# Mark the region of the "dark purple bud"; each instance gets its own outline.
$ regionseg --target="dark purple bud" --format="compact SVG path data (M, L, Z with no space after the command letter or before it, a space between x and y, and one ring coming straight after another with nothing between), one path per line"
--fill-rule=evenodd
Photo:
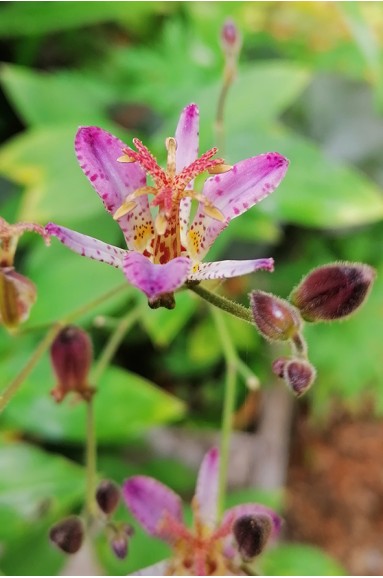
M273 361L272 366L272 370L274 374L281 378L283 378L285 366L290 360L289 358L285 357L280 357Z
M19 324L28 319L31 308L35 302L37 297L36 288L34 284L26 277L16 272L13 267L5 267L0 270L0 323L10 329L17 327Z
M272 521L270 517L266 515L245 515L236 520L233 527L233 533L241 556L244 561L249 561L261 553L266 545L272 530Z
M356 263L334 263L317 268L307 275L293 291L290 297L291 302L299 309L303 318L308 321L330 321L347 317L356 311L365 300L376 276L376 271L368 265Z
M90 338L86 332L75 326L67 326L60 331L53 343L51 347L51 362L58 381L56 388L51 392L57 402L61 402L68 392L74 391L81 395L85 400L89 400L94 392L93 388L89 387L88 376L92 360L92 344Z
M287 301L265 292L261 291L253 291L250 295L250 302L254 321L258 330L262 336L271 341L283 341L291 339L299 330L301 325L301 321L299 315L291 305Z
M74 554L80 550L83 541L84 533L83 524L80 518L76 516L71 516L59 522L50 529L49 535L50 539L59 549L68 554Z
M118 505L120 498L120 491L117 485L113 481L107 480L103 480L99 485L96 491L96 500L99 507L102 512L108 515L112 514L116 509Z
M301 396L310 388L314 381L316 376L316 370L308 361L297 359L292 359L285 364L283 372L283 378L287 384L297 397Z
M121 533L118 533L111 541L111 547L113 551L117 558L121 559L121 560L126 558L128 551L128 540L127 536Z

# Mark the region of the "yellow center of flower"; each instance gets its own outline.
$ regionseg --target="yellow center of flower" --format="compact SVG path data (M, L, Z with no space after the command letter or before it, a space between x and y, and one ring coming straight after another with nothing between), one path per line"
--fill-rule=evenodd
M155 158L139 139L132 139L137 151L130 148L123 149L123 154L117 161L122 162L137 162L153 180L153 186L146 186L136 189L133 193L129 194L113 216L116 220L127 214L136 207L136 198L145 195L154 195L150 205L159 209L155 219L155 237L152 243L150 255L154 263L165 263L185 252L185 248L181 247L180 226L180 204L182 199L190 198L202 203L205 215L224 222L224 216L218 208L212 205L208 199L190 187L190 183L199 175L206 171L211 174L223 173L231 169L231 165L225 165L223 159L215 159L211 158L218 152L216 148L211 149L179 172L176 171L176 155L177 143L175 138L169 137L165 143L167 151L167 165L165 170L160 167Z

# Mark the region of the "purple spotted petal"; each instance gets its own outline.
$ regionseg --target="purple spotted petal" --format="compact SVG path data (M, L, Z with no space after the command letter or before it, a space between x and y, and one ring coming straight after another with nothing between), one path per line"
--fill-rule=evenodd
M164 264L153 264L148 258L137 252L131 252L125 254L123 265L124 274L130 283L145 293L149 300L155 300L163 294L172 293L182 286L187 279L191 266L191 261L186 257L178 257Z
M181 172L183 168L191 164L198 156L199 136L199 110L196 104L191 104L184 108L180 116L175 135L177 144L176 159L176 169L177 173ZM180 231L181 243L186 246L186 239L190 216L191 204L191 198L188 197L181 200L180 205ZM192 188L194 182L191 182L187 188Z
M209 178L204 185L203 193L215 207L219 209L225 218L224 222L206 216L202 204L199 205L188 235L188 247L190 255L195 259L199 261L203 259L211 245L219 234L232 219L242 214L274 191L285 175L289 161L278 153L267 153L239 162L228 172Z
M59 226L54 223L48 223L45 228L46 231L49 235L57 237L61 242L75 252L83 256L109 264L117 268L122 268L123 258L127 251L121 249L105 243L99 240L66 228Z
M191 104L184 108L180 116L175 135L177 144L176 159L176 172L178 173L182 171L182 169L191 164L198 157L199 133L199 111L197 105Z
M75 141L75 148L78 161L83 171L103 202L107 211L113 215L128 195L137 189L146 185L146 175L138 163L121 163L116 160L123 154L122 149L127 146L120 140L108 132L96 127L83 127L78 130ZM130 249L144 250L154 233L152 218L149 208L147 195L136 198L136 207L126 215L120 218L118 222L125 236L127 244Z
M218 485L219 463L219 452L217 448L212 448L205 456L200 467L196 486L195 499L202 522L212 528L215 526L217 519L218 497Z
M181 498L172 490L153 478L145 476L135 476L125 481L123 485L123 497L128 508L133 515L148 534L155 536L167 541L172 541L171 534L165 520L174 522L183 525Z
M129 575L134 576L166 576L167 574L167 568L169 563L166 559L162 561L148 567L142 569L131 574Z
M270 258L265 258L263 259L238 261L234 260L229 260L217 262L203 263L198 264L198 268L189 275L189 280L202 280L226 278L230 278L249 274L261 269L269 271L273 271L274 260Z

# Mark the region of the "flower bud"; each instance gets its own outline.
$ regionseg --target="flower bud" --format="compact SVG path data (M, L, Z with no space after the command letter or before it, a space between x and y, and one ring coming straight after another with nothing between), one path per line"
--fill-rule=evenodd
M50 539L59 549L68 554L74 554L80 550L84 536L83 524L80 518L76 516L71 516L59 522L50 529L49 535Z
M34 284L26 277L16 272L13 267L0 268L0 323L11 329L17 327L19 324L28 319L31 308L35 302L37 297L36 288Z
M316 375L316 370L308 361L297 359L293 359L285 363L283 370L283 378L289 387L296 395L298 397L302 396L311 386L315 379Z
M257 328L263 337L271 341L284 341L292 338L299 330L301 325L300 316L288 302L271 294L261 291L253 291L250 295L250 301L253 317Z
M103 480L99 485L96 491L96 500L99 507L102 512L108 515L112 514L116 509L118 505L120 498L120 491L117 485L113 481L107 480Z
M262 552L271 534L272 528L272 522L269 516L265 515L245 515L238 518L235 522L233 528L233 532L238 548L240 554L243 560L248 562L258 555Z
M75 391L86 400L90 399L94 392L88 383L88 375L92 360L92 346L91 341L87 333L81 329L75 326L66 326L58 334L51 347L51 362L58 381L57 385L51 393L57 402L62 401L68 392Z
M281 378L283 378L284 373L284 369L286 365L290 360L289 358L285 357L280 357L273 361L272 366L272 370L274 374Z
M110 540L110 545L113 551L117 558L121 559L125 559L128 553L128 546L129 544L128 539L133 535L134 531L132 527L128 524L122 524L114 528L113 534Z
M343 318L348 316L358 309L365 300L375 278L376 274L375 270L368 265L356 263L336 263L319 267L310 272L293 291L290 297L291 302L299 309L303 318L308 321L329 321Z
M227 19L222 27L221 32L221 41L223 50L226 56L236 56L239 52L241 47L242 41L241 36L236 25L231 19Z

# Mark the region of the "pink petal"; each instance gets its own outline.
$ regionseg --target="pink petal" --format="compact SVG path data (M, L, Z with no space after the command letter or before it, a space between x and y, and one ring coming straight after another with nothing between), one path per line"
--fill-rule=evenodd
M132 576L138 576L142 575L149 576L166 576L167 574L167 568L169 563L166 559L155 564L130 574Z
M199 131L199 111L197 105L191 104L184 108L180 116L175 135L177 144L176 159L176 172L178 173L182 171L182 169L191 164L198 157Z
M175 135L177 144L176 159L176 169L177 173L181 172L183 168L191 164L198 156L199 134L199 110L196 104L191 104L184 108L180 116ZM181 200L180 207L180 229L181 243L186 247L186 237L189 224L191 205L191 198L186 198ZM192 188L193 184L192 181L187 188Z
M280 532L282 524L282 518L275 512L272 509L260 504L248 504L242 504L229 509L225 511L222 521L222 526L232 518L232 522L234 523L236 519L242 516L249 515L267 515L271 518L272 522L272 528L271 539L276 539Z
M61 242L75 252L83 256L109 264L117 268L122 268L123 258L127 251L105 243L99 240L66 228L59 226L54 223L48 223L45 228L46 231L49 235L57 237Z
M211 279L230 278L248 274L260 269L269 271L273 271L273 259L269 258L262 259L237 261L235 260L230 260L198 264L198 268L191 273L188 278L190 280L204 280Z
M145 476L135 476L125 481L123 485L123 497L128 508L132 514L146 531L150 535L158 537L169 542L169 533L163 525L164 521L170 519L179 524L183 524L181 498L173 491L169 488L153 478Z
M138 288L146 294L149 300L153 300L166 293L172 293L183 285L187 279L191 266L191 261L186 257L178 257L164 264L153 264L148 258L137 252L127 252L123 262L123 268L125 276L132 285Z
M120 140L108 132L96 127L83 127L78 130L75 141L75 148L78 161L84 173L103 202L107 211L113 215L128 195L137 189L146 185L146 176L141 167L136 163L120 163L116 160L123 154L121 150L127 146ZM126 215L120 218L118 222L125 236L127 244L130 249L143 250L154 234L153 224L147 196L141 196L136 199L136 207Z
M277 153L267 153L239 162L228 172L209 178L204 185L203 193L213 206L219 209L225 218L225 222L218 221L206 215L202 204L199 205L188 235L188 246L189 252L193 259L200 260L204 257L211 245L219 234L232 219L242 214L274 191L285 175L288 165L288 160Z
M198 509L202 522L212 528L215 526L217 519L218 497L219 454L218 448L212 448L205 456L200 467L196 486L196 490L194 500L196 501Z

